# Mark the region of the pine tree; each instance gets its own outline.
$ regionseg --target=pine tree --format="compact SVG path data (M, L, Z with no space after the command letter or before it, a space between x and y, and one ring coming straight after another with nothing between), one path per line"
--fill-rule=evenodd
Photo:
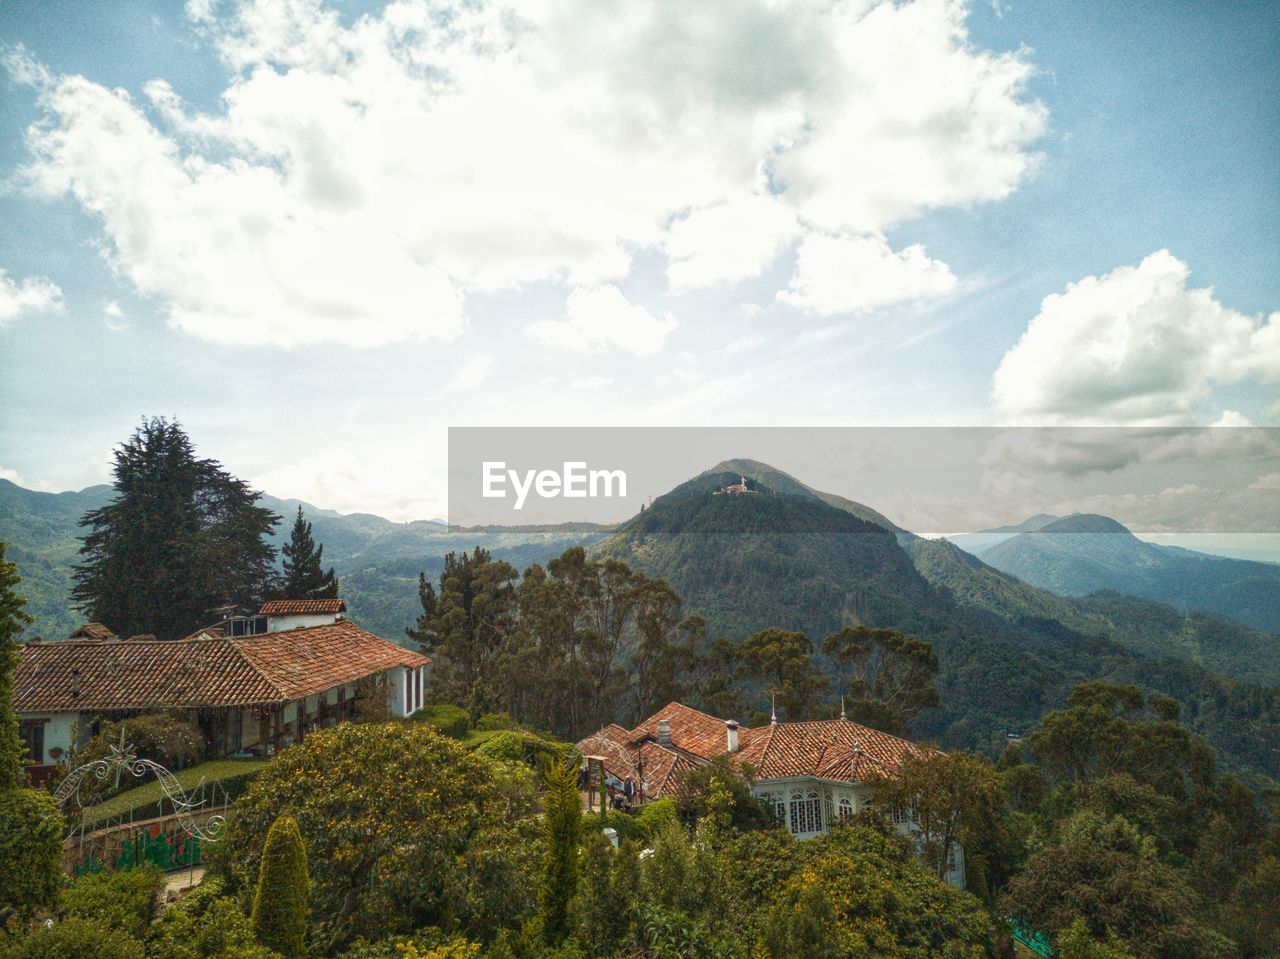
M281 549L283 559L282 598L297 599L331 599L337 597L339 584L332 566L325 572L322 566L323 544L316 545L312 533L312 524L304 519L303 509L299 505L289 541Z
M273 821L266 838L251 915L251 923L260 942L286 959L306 959L305 940L310 887L305 850L297 823L292 817L282 816Z
M263 598L274 575L275 550L266 539L280 519L257 503L261 496L210 459L197 459L191 441L176 422L155 418L145 421L114 454L115 501L86 514L80 524L90 530L84 538L73 594L83 612L124 636L148 632L163 638L177 638L211 621L213 610L229 605L251 608Z
M555 763L548 767L545 776L547 792L544 798L544 829L547 841L547 848L540 899L543 937L545 943L552 945L563 941L568 931L569 905L576 892L578 880L578 844L582 814L580 798L577 789L577 771L572 765Z
M0 790L16 787L21 783L26 747L19 735L17 717L12 708L13 681L18 662L17 636L31 619L22 609L26 601L16 593L16 587L20 580L14 564L5 560L6 544L0 542Z

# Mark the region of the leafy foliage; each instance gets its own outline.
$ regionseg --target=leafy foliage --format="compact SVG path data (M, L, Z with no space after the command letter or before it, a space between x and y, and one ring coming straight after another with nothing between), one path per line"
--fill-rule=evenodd
M17 787L23 780L22 770L26 752L25 745L19 736L17 717L12 708L13 681L18 662L17 639L30 618L24 611L25 600L17 594L16 587L20 581L15 565L5 559L6 544L0 542L0 789ZM43 757L37 757L37 761L43 761Z
M233 892L243 894L257 876L268 827L283 814L295 819L307 850L312 883L312 903L320 939L337 947L364 936L404 933L421 926L454 922L464 925L509 925L532 910L530 886L513 882L513 857L521 844L537 844L531 797L520 795L523 785L424 724L343 724L314 734L277 755L237 802L227 836L218 844L218 867Z
M106 625L119 635L153 634L163 639L180 638L210 620L212 611L227 604L250 607L263 598L273 577L274 549L266 540L279 518L256 503L261 497L211 459L197 459L191 441L177 423L155 418L143 422L130 439L114 451L115 501L86 513L80 524L88 529L81 552L83 560L75 572L74 598L91 618Z
M288 816L281 816L270 826L263 851L251 916L253 930L261 942L287 959L305 959L308 904L310 886L305 848L296 822Z
M569 929L569 907L578 886L577 850L581 828L582 810L577 788L577 768L567 763L549 765L544 774L546 793L544 800L544 829L547 845L544 862L540 898L543 940L550 945L563 941Z
M1155 844L1120 816L1109 820L1089 811L1080 811L1064 822L1054 844L1033 855L1024 871L1011 882L1007 902L1009 911L1037 928L1056 933L1068 930L1078 918L1085 918L1090 934L1102 942L1113 936L1123 940L1139 959L1173 959L1191 954L1200 957L1231 956L1232 944L1201 921L1203 907L1198 897L1174 869L1158 860Z
M61 904L71 914L100 921L137 939L143 939L158 912L160 896L164 886L163 872L149 863L139 868L124 870L110 870L82 877L62 893Z
M55 923L49 927L38 925L29 930L10 937L0 938L0 959L110 959L144 959L144 948L142 942L107 924L96 920L73 917Z
M251 923L241 910L236 900L227 895L222 881L212 876L166 909L147 934L147 959L278 959L278 955L257 941Z
M799 721L809 718L810 706L816 696L828 686L829 681L812 662L813 644L803 633L773 627L755 633L742 642L736 652L739 678L756 681L762 684L771 695L775 693L785 721Z
M853 720L896 735L906 735L909 721L923 709L940 705L940 700L933 681L938 671L938 662L930 644L889 629L872 629L865 626L843 628L825 638L822 651L850 672L848 714Z
M0 907L11 906L24 916L54 905L63 879L61 861L64 820L51 796L44 792L25 788L0 789Z

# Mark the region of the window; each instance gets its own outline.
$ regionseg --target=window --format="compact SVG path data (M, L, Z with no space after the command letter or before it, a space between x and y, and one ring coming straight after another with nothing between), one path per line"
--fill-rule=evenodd
M787 824L787 808L783 793L765 792L759 795L760 802L772 813L779 824Z
M842 796L839 802L838 809L838 815L840 819L847 819L852 817L854 813L852 801L848 796Z
M33 721L29 722L21 722L19 726L19 736L24 741L31 760L37 764L44 764L45 758L45 721Z
M790 814L789 829L795 835L819 832L822 830L821 800L817 789L801 790L792 790L790 801Z

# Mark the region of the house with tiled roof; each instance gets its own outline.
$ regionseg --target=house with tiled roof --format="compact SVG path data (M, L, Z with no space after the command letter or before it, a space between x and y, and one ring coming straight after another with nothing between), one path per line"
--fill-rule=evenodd
M188 712L200 727L213 756L264 755L304 738L305 733L352 717L358 695L384 700L392 716L407 716L422 706L429 659L376 636L340 616L344 606L327 614L324 622L271 629L275 615L267 612L268 629L251 635L235 635L218 624L176 641L160 641L148 636L125 639L78 636L64 641L28 643L20 648L12 702L30 753L39 766L65 762L72 748L87 739L97 721L159 711ZM300 615L314 617L321 614L309 609ZM286 623L295 613L285 610Z
M895 777L907 755L926 755L931 749L842 718L832 720L771 724L750 729L673 701L629 731L614 723L578 742L579 753L599 761L605 771L620 780L630 776L638 784L641 801L651 801L677 791L681 773L724 758L750 767L752 794L774 812L777 821L798 838L806 839L827 833L834 823L874 807L876 781ZM964 852L958 849L946 881L964 887ZM904 834L917 830L906 811L892 810L889 817Z

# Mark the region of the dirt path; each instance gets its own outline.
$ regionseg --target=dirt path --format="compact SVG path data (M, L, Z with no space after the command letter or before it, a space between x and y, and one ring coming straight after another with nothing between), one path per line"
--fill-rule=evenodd
M205 874L205 867L197 866L192 869L186 868L167 873L165 877L165 886L162 896L162 900L167 902L172 898L176 898L184 892L200 884Z

